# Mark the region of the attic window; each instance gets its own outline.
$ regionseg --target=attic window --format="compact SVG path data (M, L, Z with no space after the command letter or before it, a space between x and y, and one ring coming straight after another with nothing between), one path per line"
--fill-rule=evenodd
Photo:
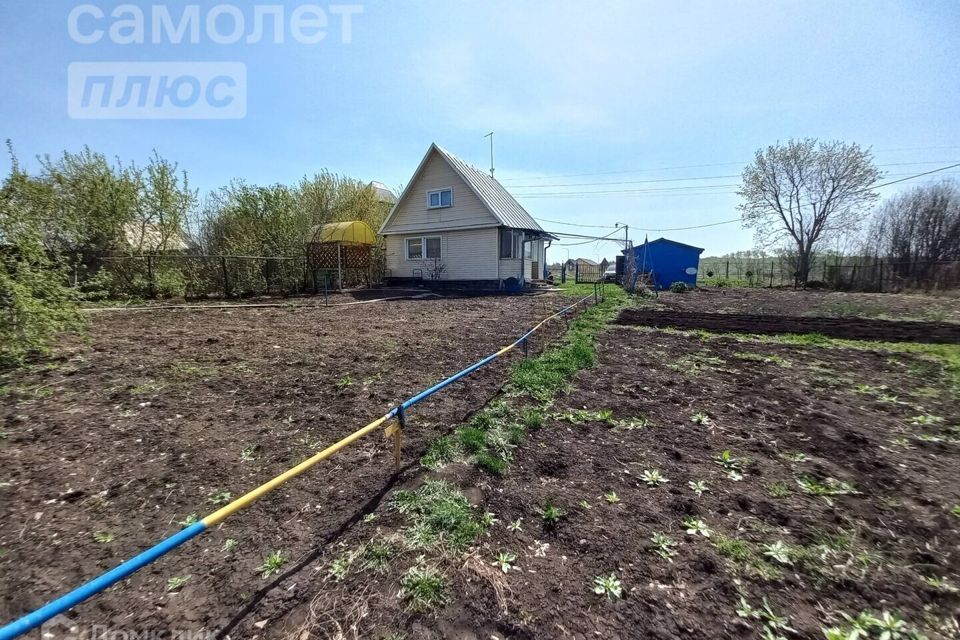
M428 208L437 208L452 207L452 188L444 188L446 189L433 190L427 191L427 200Z

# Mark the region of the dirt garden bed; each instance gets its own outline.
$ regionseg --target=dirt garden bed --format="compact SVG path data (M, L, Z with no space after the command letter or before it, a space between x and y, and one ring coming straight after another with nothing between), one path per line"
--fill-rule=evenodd
M596 367L578 372L570 390L545 407L527 396L508 396L486 412L506 425L525 421L534 407L545 420L516 448L504 476L481 470L469 454L433 471L408 474L403 492L388 497L319 561L315 575L278 585L301 593L299 606L264 621L266 638L456 638L463 640L558 638L785 638L822 639L824 627L850 632L848 617L859 619L877 639L885 620L905 638L956 638L960 632L960 487L956 472L960 451L960 353L954 345L855 343L798 337L752 339L621 326L600 334ZM483 529L467 551L451 548L454 537L437 546L416 547L420 521L405 508L445 486L460 488ZM410 577L440 576L442 595L427 612L416 610ZM618 585L620 598L593 592L604 577L609 591ZM561 513L552 525L544 515L554 507Z
M100 313L93 317L89 340L67 339L49 360L0 379L0 619L6 623L178 530L184 522L200 517L379 416L398 401L490 353L571 298L551 296L402 301L328 309L280 308ZM384 438L376 434L262 500L258 504L70 613L86 630L93 624L130 631L215 630L242 623L240 637L255 629L243 614L262 597L261 567L269 553L280 550L288 568L323 545L389 485L392 467ZM506 363L485 368L463 383L418 405L409 415L413 424L404 446L412 453L491 398L503 382ZM563 329L558 322L532 344L534 352Z
M721 288L705 287L681 294L662 292L657 299L657 303L672 310L719 313L746 313L770 315L832 317L858 317L897 320L910 320L960 323L960 292L946 292L941 295L876 293L857 293L828 291L758 288Z
M816 333L835 338L905 342L960 344L960 324L907 321L881 320L865 318L831 318L731 313L709 313L686 311L635 309L625 309L616 322L623 325L641 325L661 328L696 329L724 332L761 334Z

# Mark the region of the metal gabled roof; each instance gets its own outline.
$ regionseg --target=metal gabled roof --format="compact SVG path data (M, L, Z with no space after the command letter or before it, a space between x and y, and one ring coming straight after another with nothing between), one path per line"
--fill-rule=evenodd
M530 215L509 193L500 183L486 173L478 169L433 142L392 210L380 228L380 234L385 229L400 205L406 198L408 190L417 180L432 153L436 152L469 187L501 226L518 229L542 232L545 236L549 236Z
M541 227L530 215L506 190L500 183L488 174L474 167L450 152L433 143L432 148L436 149L440 154L465 181L503 226L520 229L543 231Z

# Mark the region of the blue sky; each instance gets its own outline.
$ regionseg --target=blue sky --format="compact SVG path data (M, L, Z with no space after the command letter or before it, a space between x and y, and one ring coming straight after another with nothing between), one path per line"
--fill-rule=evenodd
M36 169L35 156L88 145L108 155L143 162L154 149L187 169L195 186L206 192L236 177L255 183L292 182L321 168L398 187L405 183L432 140L482 168L489 166L486 132L495 131L497 176L535 217L561 222L600 225L627 222L641 241L644 228L660 229L709 223L736 218L735 177L757 148L792 137L840 138L874 148L878 164L893 178L960 161L960 3L954 0L913 2L576 2L359 2L364 12L353 17L352 42L344 43L333 19L328 37L318 44L259 42L218 45L202 31L199 44L78 44L69 37L66 18L78 2L0 3L0 82L0 136L12 139L23 164ZM247 116L238 120L73 120L66 114L67 65L89 61L166 61L241 62L247 65ZM733 224L688 231L649 232L705 247L708 255L753 248L750 233ZM608 242L569 247L572 254L596 257L616 252ZM605 234L609 231L543 223L549 229ZM235 3L252 23L252 3ZM177 18L185 3L168 2L170 13ZM286 17L301 2L286 3ZM108 12L120 3L97 3ZM882 189L886 196L905 185Z

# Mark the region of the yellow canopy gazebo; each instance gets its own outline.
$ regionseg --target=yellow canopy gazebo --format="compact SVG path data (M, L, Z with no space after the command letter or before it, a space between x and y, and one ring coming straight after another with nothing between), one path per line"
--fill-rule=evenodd
M308 265L316 283L320 270L328 274L335 270L338 281L338 288L343 289L345 276L351 281L369 281L372 248L377 242L376 234L368 224L362 221L344 221L315 226L310 230L306 239Z

